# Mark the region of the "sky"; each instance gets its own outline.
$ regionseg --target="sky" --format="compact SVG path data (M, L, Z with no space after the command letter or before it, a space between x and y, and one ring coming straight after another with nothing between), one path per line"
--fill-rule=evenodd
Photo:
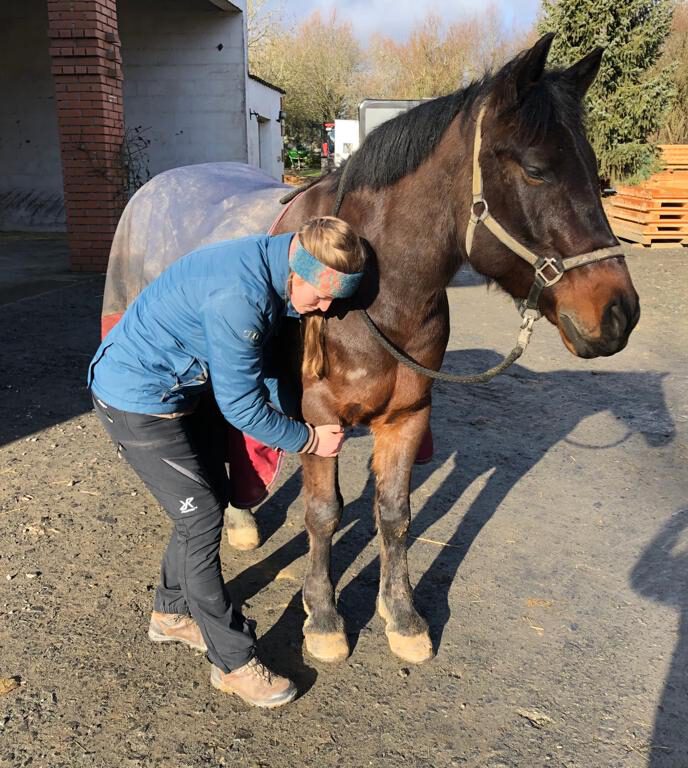
M335 7L338 17L351 23L355 34L364 45L372 33L379 33L391 37L399 42L406 40L413 26L431 12L447 20L448 24L479 13L492 4L502 16L505 28L528 29L535 19L540 5L540 0L436 0L429 2L422 0L336 0L299 0L298 4L292 0L283 0L281 5L285 19L292 21L306 16L316 9L328 14Z

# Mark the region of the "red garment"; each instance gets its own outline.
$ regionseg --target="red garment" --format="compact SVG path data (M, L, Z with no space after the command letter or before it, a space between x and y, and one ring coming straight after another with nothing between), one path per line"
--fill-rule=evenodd
M283 458L283 451L265 445L228 424L227 459L230 469L230 500L233 506L244 509L255 507L265 499L279 476Z

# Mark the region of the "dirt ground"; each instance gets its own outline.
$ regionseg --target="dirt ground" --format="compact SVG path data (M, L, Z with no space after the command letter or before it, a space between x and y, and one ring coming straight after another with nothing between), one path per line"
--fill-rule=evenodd
M434 401L435 459L414 473L409 561L417 604L430 622L438 656L425 666L411 667L392 656L374 606L379 566L371 513L373 491L368 469L371 439L363 430L351 435L340 463L346 512L332 552L339 604L354 648L349 661L335 667L313 662L302 653L300 590L306 548L297 461L288 460L279 489L257 512L266 543L253 554L222 549L226 575L258 626L266 659L295 677L302 695L282 711L258 711L210 688L205 657L184 648L154 645L145 636L158 567L169 529L166 518L127 466L117 460L91 410L85 387L85 367L97 345L102 279L89 280L0 306L2 371L0 412L0 678L16 678L20 687L0 695L0 767L5 768L281 766L524 768L688 768L688 383L686 298L688 255L685 251L630 252L628 262L642 300L643 317L626 350L613 358L585 361L571 356L543 320L523 361L487 387L436 386ZM465 278L449 290L454 328L445 367L459 372L479 369L513 346L519 322L507 299Z

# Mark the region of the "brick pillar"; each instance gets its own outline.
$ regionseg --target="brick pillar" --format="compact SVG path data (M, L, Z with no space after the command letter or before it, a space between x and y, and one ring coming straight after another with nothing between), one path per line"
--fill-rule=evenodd
M125 202L121 147L124 136L121 57L117 23L116 0L48 0L50 50L55 88L60 139L67 224L72 269L80 271L102 271L106 269L110 244L120 214Z

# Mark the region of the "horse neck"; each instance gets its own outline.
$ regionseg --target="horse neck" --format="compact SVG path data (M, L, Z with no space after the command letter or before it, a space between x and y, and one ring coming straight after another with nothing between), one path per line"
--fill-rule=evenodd
M380 296L388 303L416 311L421 305L432 305L438 293L443 292L464 259L463 234L457 229L457 204L462 209L458 218L467 222L470 203L470 167L472 148L470 131L459 130L457 117L451 124L433 153L413 172L389 187L378 190L360 189L347 195L340 212L373 247L378 263Z

